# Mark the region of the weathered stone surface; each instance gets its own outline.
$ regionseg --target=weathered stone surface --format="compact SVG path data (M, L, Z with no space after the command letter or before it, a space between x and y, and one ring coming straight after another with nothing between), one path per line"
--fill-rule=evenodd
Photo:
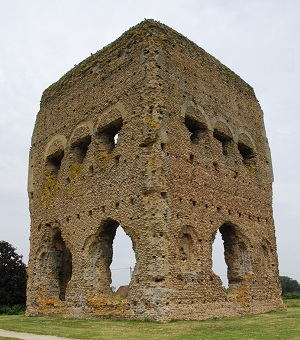
M119 317L167 321L173 319L200 319L256 313L282 308L272 207L272 169L269 149L264 129L263 114L252 88L225 66L193 43L168 27L151 20L146 20L122 35L118 40L79 64L44 92L32 139L29 169L29 189L31 220L31 244L29 273L27 315L59 315L71 317ZM112 243L119 224L132 239L136 257L136 264L130 284L128 299L115 299L110 290L111 279ZM218 229L222 235L228 269L229 293L225 295L221 280L212 270L212 245Z

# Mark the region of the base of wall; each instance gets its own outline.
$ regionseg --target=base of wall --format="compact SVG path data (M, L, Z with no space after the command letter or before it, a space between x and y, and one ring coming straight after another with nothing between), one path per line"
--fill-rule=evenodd
M66 318L111 319L125 319L148 320L163 322L168 322L174 320L203 320L212 318L235 317L263 313L274 310L280 310L284 309L284 305L281 299L270 301L255 301L248 306L239 306L231 302L197 303L187 305L175 306L169 306L150 308L141 312L135 312L131 309L127 299L117 300L113 298L107 298L103 297L94 298L89 301L86 306L78 307L70 306L64 301L52 301L42 307L37 308L27 307L26 316L53 316Z

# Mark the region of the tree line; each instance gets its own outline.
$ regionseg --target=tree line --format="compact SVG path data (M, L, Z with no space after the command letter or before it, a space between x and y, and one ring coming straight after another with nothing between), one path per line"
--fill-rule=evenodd
M283 298L288 299L300 299L300 285L297 280L295 280L287 276L279 276L282 289L282 294Z

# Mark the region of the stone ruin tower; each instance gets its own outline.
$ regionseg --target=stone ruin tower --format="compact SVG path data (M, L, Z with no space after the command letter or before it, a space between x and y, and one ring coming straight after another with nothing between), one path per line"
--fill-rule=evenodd
M264 128L263 113L251 87L217 60L183 36L166 26L151 20L145 20L125 33L117 40L77 65L44 92L33 135L30 155L28 192L30 200L31 230L27 315L58 315L68 317L106 317L148 319L164 321L175 319L200 319L256 313L282 308L275 235L272 213L272 168L269 148ZM122 300L114 298L110 290L111 278L112 244L119 224L131 238L136 258L136 264L130 284L128 297ZM222 236L230 291L225 294L220 277L212 271L212 246L218 229Z

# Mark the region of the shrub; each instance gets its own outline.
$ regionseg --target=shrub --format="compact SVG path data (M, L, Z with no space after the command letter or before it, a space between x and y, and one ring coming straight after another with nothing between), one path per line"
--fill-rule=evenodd
M300 299L300 293L296 292L287 292L289 293L284 293L283 295L283 299Z
M24 314L25 310L26 310L26 306L25 305L17 304L18 305L9 306L5 305L1 305L0 308L0 315L15 315Z

